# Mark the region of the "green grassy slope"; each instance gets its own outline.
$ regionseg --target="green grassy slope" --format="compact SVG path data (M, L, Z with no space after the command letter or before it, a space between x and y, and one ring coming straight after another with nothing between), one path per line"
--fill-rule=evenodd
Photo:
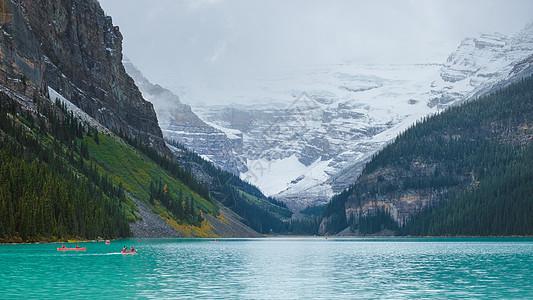
M183 197L191 197L199 209L206 213L217 214L218 211L217 206L193 192L185 185L143 154L131 146L117 141L116 138L99 133L99 145L93 139L87 138L91 158L97 165L100 171L112 178L114 182L121 183L126 190L135 197L146 204L149 204L149 193L150 183L160 180L164 183L168 185L168 190L172 198L177 199L181 190Z

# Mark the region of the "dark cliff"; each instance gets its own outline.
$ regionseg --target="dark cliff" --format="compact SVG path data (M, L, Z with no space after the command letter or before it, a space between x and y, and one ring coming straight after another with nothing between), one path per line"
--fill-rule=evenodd
M47 93L47 87L54 89L104 125L117 132L122 132L134 138L138 137L146 143L153 145L161 151L168 153L163 141L162 136L152 104L144 100L131 77L126 73L122 64L122 36L110 17L106 15L96 0L46 0L38 1L16 0L14 1L0 1L2 12L0 38L1 82L8 87L28 95L36 92Z

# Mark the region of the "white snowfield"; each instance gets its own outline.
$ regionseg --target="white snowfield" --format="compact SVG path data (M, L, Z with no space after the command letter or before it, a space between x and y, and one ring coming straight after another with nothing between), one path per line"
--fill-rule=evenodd
M323 160L319 158L310 165L306 166L299 161L295 154L289 157L281 159L271 160L265 160L261 159L253 160L247 160L247 166L249 171L241 175L241 178L250 182L255 182L262 190L266 195L276 195L286 190L295 184L299 184L299 187L304 188L304 187L311 188L327 180L330 176L326 173L329 163L333 160Z

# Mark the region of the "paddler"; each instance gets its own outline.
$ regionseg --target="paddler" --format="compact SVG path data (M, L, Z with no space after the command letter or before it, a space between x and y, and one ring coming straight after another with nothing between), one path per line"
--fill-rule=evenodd
M122 251L127 251L126 248L127 250L126 246L124 246Z
M78 244L76 244L75 248L79 248Z

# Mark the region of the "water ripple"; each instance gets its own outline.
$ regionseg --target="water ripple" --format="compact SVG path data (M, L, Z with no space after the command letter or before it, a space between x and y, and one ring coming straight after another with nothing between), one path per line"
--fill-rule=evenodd
M0 299L21 298L84 297L98 298L199 299L328 299L469 298L533 298L533 241L529 239L352 239L283 238L279 239L222 239L217 242L210 240L145 240L141 239L123 240L107 245L100 243L86 243L87 251L82 253L59 253L53 244L25 245L0 245L0 283ZM134 255L123 255L119 253L123 245L133 246L140 251Z

